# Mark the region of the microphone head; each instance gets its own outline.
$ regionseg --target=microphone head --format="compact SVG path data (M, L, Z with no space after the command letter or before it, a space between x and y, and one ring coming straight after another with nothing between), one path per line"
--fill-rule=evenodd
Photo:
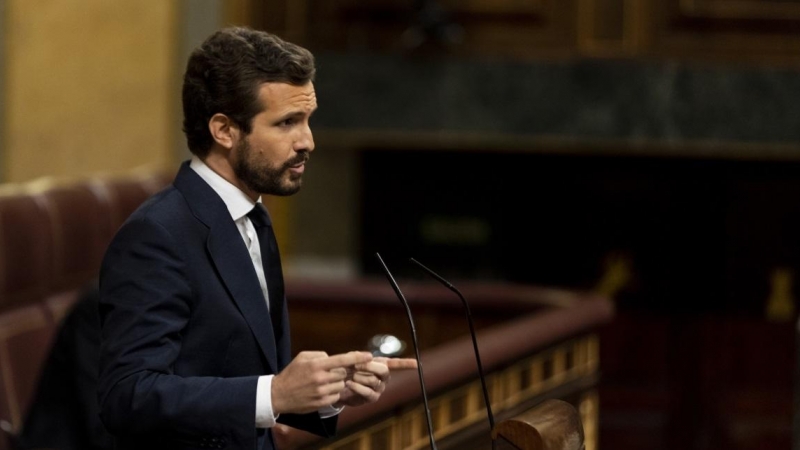
M401 355L407 346L405 342L393 335L387 334L379 334L372 337L369 341L368 347L373 356L393 357L397 357Z

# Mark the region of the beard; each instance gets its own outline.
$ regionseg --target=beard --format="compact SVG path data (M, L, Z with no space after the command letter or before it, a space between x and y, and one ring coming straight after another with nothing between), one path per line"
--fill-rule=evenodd
M271 166L267 163L258 166L254 161L252 149L247 139L243 139L237 149L238 157L233 168L236 176L250 189L261 194L281 196L287 196L295 194L300 190L302 183L301 176L295 176L289 171L289 167L308 161L309 157L308 152L300 152L296 157L289 160L277 167Z

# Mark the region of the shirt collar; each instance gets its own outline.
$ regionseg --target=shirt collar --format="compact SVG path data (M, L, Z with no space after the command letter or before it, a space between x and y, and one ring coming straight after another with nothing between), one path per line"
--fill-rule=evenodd
M239 220L252 210L255 204L245 193L215 172L196 156L193 156L190 163L190 167L221 197L234 221ZM261 204L262 200L260 196L256 201Z

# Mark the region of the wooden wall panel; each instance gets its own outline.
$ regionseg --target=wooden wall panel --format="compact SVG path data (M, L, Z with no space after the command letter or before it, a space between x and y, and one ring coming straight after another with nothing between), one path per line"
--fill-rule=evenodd
M795 64L800 62L800 3L787 1L749 0L657 0L651 14L646 19L652 42L647 52L651 56L695 60L710 60L760 62L784 64Z
M714 19L728 18L739 19L764 19L774 21L796 20L800 19L800 3L795 1L755 0L678 0L681 13L688 16L713 18Z
M630 56L641 50L644 20L643 14L645 10L643 2L639 0L578 0L577 16L578 43L581 53L588 56L600 57L615 56Z
M800 2L787 0L441 0L431 2L446 12L448 23L456 24L454 41L447 44L413 34L413 25L419 17L411 0L319 0L312 3L307 0L273 0L252 9L255 18L252 25L269 30L317 51L363 51L389 53L423 52L437 56L446 55L524 59L559 59L579 57L604 58L629 58L739 61L795 64L800 62Z
M308 24L304 43L314 50L364 50L390 52L401 52L431 48L461 55L508 56L526 57L535 54L550 57L568 55L575 50L575 1L535 0L472 0L468 1L442 0L438 2L450 22L457 25L452 31L456 34L453 45L441 44L430 38L418 46L413 44L412 28L418 18L413 2L397 0L364 1L360 0L318 0L307 10Z

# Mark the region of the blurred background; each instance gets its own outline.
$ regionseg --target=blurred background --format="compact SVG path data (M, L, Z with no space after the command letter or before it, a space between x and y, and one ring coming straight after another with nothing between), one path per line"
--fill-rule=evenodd
M372 254L379 250L389 263L413 256L448 277L554 286L597 292L615 300L616 319L601 331L600 449L775 449L791 447L795 365L796 279L800 261L800 4L795 0L151 0L0 0L0 183L19 183L43 177L77 177L149 168L172 170L189 155L181 132L180 85L187 54L220 25L242 24L272 32L315 52L318 68L316 87L320 107L312 122L317 144L301 194L271 203L289 277L347 280L380 274ZM396 263L398 277L416 277L411 268Z

